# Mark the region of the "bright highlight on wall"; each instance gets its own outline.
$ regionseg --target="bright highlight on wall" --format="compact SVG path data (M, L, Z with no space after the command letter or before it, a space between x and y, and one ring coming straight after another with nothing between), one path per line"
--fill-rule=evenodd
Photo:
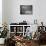
M0 27L2 27L2 0L0 0Z

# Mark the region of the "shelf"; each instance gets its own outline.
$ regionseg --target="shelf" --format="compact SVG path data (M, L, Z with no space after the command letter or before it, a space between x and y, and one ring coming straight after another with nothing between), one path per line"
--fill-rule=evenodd
M8 25L11 26L32 26L30 25Z
M26 33L26 31L25 31L27 27L30 27L31 25L9 25L9 27L12 27L10 28L10 33L16 33L13 31L16 30L16 32L19 35L19 34L22 34L24 37ZM15 29L14 27L16 27ZM20 32L19 30L21 30ZM12 30L13 32L11 32ZM13 29L12 29L13 28Z
M9 32L12 33L16 33L14 32Z
M24 33L22 32L15 32L18 33ZM16 33L14 32L9 32L12 33Z
M18 33L24 33L22 32L15 32Z

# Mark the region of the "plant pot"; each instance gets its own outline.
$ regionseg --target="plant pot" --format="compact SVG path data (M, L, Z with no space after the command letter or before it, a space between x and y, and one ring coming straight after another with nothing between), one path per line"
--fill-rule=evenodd
M4 42L5 38L0 38L0 44L4 44Z

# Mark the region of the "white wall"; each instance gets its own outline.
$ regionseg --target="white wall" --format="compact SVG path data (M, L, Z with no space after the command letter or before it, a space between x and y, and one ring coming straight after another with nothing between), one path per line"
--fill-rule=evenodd
M44 25L46 25L46 0L40 0L39 3L39 8L40 12L39 10L39 17L40 15L39 20L44 22Z
M8 16L8 19L10 24L11 22L22 22L23 20L26 20L28 23L31 23L34 22L34 19L38 19L35 17L39 15L39 9L38 6L37 6L38 5L36 0L31 0L29 1L29 0L8 0L6 1L7 3L6 3L6 12L7 14L6 14ZM33 6L33 14L32 15L20 15L20 5L32 5ZM38 10L36 11L36 9ZM36 4L37 4L37 5ZM37 8L38 8L38 9Z
M0 0L0 27L2 27L2 0Z
M29 24L34 23L34 19L37 19L39 25L42 20L46 26L45 22L46 24L46 0L4 0L5 4L4 2L4 14L3 18L5 19L2 19L8 23L19 22L20 22L24 20L26 20ZM31 15L20 15L20 5L33 5L33 14ZM5 16L5 17L4 18L4 16Z
M3 23L6 22L8 23L8 20L7 17L8 19L7 14L7 2L6 1L8 0L2 0L2 19Z

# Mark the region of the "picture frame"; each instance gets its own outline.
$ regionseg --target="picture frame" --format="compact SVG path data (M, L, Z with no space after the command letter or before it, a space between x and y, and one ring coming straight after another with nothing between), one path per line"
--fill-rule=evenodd
M28 15L31 14L29 15L33 14L33 6L31 5L20 5L20 14L22 14L26 15L24 14Z

